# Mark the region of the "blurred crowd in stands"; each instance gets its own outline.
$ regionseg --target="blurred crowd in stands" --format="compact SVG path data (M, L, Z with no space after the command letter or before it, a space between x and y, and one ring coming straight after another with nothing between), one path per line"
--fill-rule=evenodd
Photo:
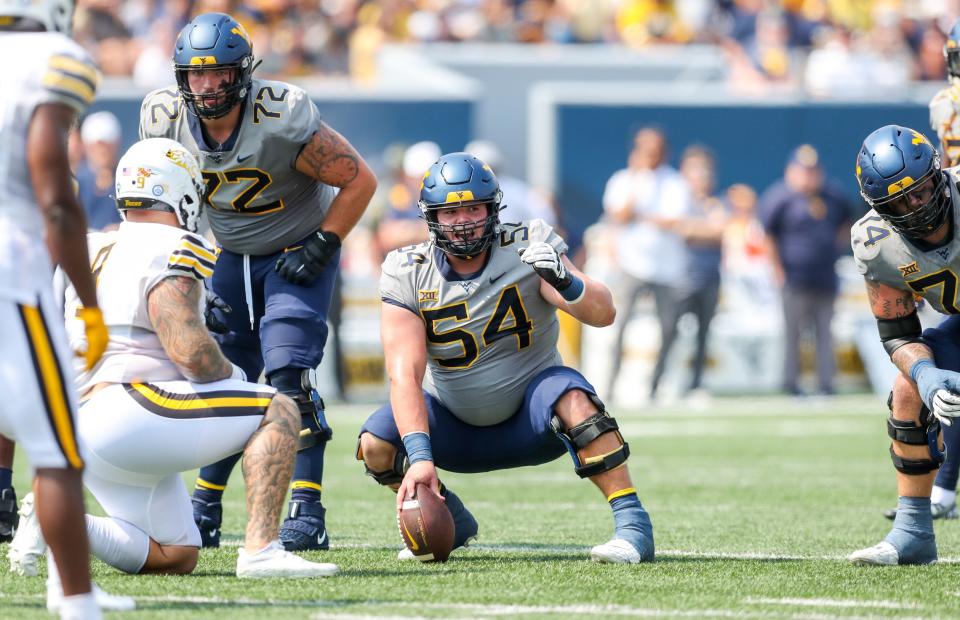
M93 52L106 75L131 76L143 87L155 87L170 82L169 64L176 32L195 14L208 11L229 12L251 32L262 76L338 75L370 78L369 58L385 43L423 43L448 41L503 42L530 44L620 44L637 51L650 46L701 44L717 45L727 55L730 83L746 91L803 86L814 96L839 96L861 92L864 86L898 88L913 80L943 80L945 73L942 49L946 33L960 14L960 0L80 0L76 23L77 38Z

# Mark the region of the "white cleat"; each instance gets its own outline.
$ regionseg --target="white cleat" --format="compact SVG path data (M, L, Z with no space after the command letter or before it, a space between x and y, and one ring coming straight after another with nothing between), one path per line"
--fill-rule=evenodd
M641 555L633 545L625 540L621 539L612 539L606 543L593 547L590 554L591 560L595 562L604 563L637 564L642 561Z
M38 559L46 552L46 547L36 514L34 502L34 495L31 491L24 497L18 512L20 516L20 524L7 552L11 571L22 576L34 577L38 575Z
M313 563L285 550L281 543L277 540L272 542L258 553L248 554L242 546L239 550L239 557L237 562L236 575L241 578L283 578L326 577L333 576L339 572L337 565L330 563Z
M136 604L133 598L126 596L110 594L102 590L94 583L92 583L92 590L95 596L96 603L102 611L130 611L136 609ZM48 581L47 598L47 610L51 613L59 613L63 597L63 593L58 579L52 583Z
M886 541L883 541L874 546L856 551L847 556L847 559L855 564L861 565L882 566L895 566L899 564L899 553L893 545Z

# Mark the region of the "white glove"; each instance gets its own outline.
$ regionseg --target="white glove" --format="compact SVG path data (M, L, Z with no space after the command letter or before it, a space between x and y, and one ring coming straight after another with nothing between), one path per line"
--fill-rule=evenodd
M934 393L932 413L943 424L947 426L952 425L952 419L960 416L960 395L945 389L939 389Z
M526 248L517 248L522 261L534 268L538 275L559 290L561 290L570 284L566 267L554 247L545 242L534 242Z

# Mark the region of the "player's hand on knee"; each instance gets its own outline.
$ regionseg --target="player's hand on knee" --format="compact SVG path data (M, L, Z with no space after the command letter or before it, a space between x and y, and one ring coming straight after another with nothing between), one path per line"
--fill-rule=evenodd
M924 403L930 411L936 414L935 397L941 391L949 393L955 398L960 394L960 373L955 371L937 368L931 359L922 359L915 362L910 369L910 376L916 384L920 396ZM943 412L952 411L952 398L948 401L941 399L944 405Z
M439 481L433 461L425 460L411 464L408 469L400 486L397 491L397 509L399 510L406 499L412 499L415 495L417 483L426 485L431 489L439 496L440 494Z
M309 285L316 279L341 247L341 240L336 233L321 230L307 240L301 248L286 254L277 261L275 269L283 278L295 284L302 285Z
M570 285L570 278L567 270L555 248L546 242L535 242L524 248L518 248L518 253L522 261L532 267L540 277L558 290L562 290Z
M221 318L221 316L232 312L232 308L220 297L210 290L207 290L204 314L205 325L209 331L218 334L225 334L230 331L225 322L225 318Z
M953 419L960 417L960 394L944 389L936 390L933 400L932 412L941 423L948 426L952 425Z
M87 371L91 370L98 362L107 348L109 340L109 333L103 319L102 311L97 307L81 307L78 312L78 316L85 324L86 348L76 351L77 355L85 357L85 367Z

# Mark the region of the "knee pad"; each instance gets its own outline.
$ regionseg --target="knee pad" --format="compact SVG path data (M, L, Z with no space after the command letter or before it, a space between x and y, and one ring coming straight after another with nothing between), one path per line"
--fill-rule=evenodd
M379 471L374 471L368 466L363 458L363 453L359 438L358 439L355 455L356 459L363 462L366 475L370 476L379 484L385 486L401 483L403 479L408 466L406 454L399 450L396 451L393 463L390 469Z
M302 426L298 450L304 450L329 441L332 437L332 430L325 419L325 405L316 388L317 382L315 369L284 368L271 373L268 379L268 383L282 393L290 397L296 403L302 418Z
M919 425L911 421L897 420L891 414L887 421L887 433L895 441L910 445L927 445L930 455L930 459L906 459L895 454L891 444L890 450L890 456L896 470L908 475L924 475L939 468L945 457L944 451L940 450L937 442L940 431L940 422L936 417L931 415L926 405L921 405ZM888 408L892 409L892 391L888 400Z
M598 412L589 417L582 422L564 431L562 422L558 416L554 415L551 420L551 427L564 444L574 462L575 472L580 478L587 478L617 468L625 462L629 455L629 447L620 433L616 420L606 412L603 403L595 396L591 394L591 399L598 408ZM614 433L621 444L618 448L606 454L591 457L581 460L577 452L583 449L600 436L607 433Z

